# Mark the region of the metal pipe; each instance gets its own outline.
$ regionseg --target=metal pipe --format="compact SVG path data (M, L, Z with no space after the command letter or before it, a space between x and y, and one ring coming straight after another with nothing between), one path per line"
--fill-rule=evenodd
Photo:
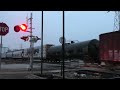
M2 55L2 34L1 36L1 40L0 51L0 71L1 69L1 65L2 57L1 59Z
M41 75L43 72L42 73L43 70L43 12L42 10L41 22Z
M62 72L63 76L63 80L65 78L64 71L65 67L64 69L64 60L65 56L64 58L65 52L65 48L64 50L65 46L65 42L64 38L65 40L65 35L64 26L65 22L64 24L64 10L63 12L63 41L62 46L62 50L63 62L63 74Z

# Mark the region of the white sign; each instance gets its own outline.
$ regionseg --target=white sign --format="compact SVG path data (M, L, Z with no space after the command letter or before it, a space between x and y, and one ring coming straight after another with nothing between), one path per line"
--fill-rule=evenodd
M31 37L33 38L29 41L35 43L39 40L41 39L36 36L35 37Z
M60 43L63 44L63 37L60 37L59 40ZM64 37L64 42L65 44L66 40Z
M1 32L5 32L10 28L6 27L0 27L0 32L3 31Z

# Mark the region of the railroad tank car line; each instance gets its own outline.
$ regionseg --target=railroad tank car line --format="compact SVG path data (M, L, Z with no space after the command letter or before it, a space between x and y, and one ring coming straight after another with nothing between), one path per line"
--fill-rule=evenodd
M65 47L66 50L68 50L66 53L66 59L77 59L75 58L80 59L85 59L83 55L86 54L86 51L87 53L89 48L89 52L92 45L93 43L94 45L94 42L98 41L94 39L92 40L86 41L78 43L67 44ZM43 59L47 61L56 62L60 62L62 58L61 57L62 52L61 51L61 47L63 46L59 45L61 46L55 46L51 44L46 44L45 46L44 44L43 55ZM29 48L26 49L16 50L8 52L6 52L6 57L3 58L10 59L16 59L14 60L18 59L29 60L30 50ZM34 53L33 55L34 59L40 59L41 51L40 53L41 49L39 45L38 47L34 47ZM73 52L73 51L75 51L74 55ZM56 48L55 50L54 52L54 48Z
M12 59L16 60L20 59L25 60L29 60L30 54L30 48L26 48L26 49L15 50L7 52L3 54L2 55L2 59L7 59L12 60ZM40 60L41 58L41 47L39 46L35 47L34 48L33 58L36 59ZM48 44L44 45L43 49L44 47L43 52L43 59L46 60L47 51L49 48L50 47L54 45L51 44Z
M97 55L98 51L98 47L99 49L98 45L99 41L95 39L90 40L76 43L69 44L65 44L65 59L69 59L67 60L74 59L79 59L83 60L86 58L84 58L87 54L90 59L91 56L91 61L95 62L99 62L98 58L97 60L98 54ZM48 49L47 58L50 59L61 60L62 58L62 45L58 45L60 46L55 46L51 47ZM96 61L94 60L97 59ZM87 61L88 63L88 60Z
M96 48L98 48L98 43L99 41L95 39L91 39L93 40L89 40L81 42L74 43L68 44L65 45L65 51L66 51L65 55L65 59L68 60L72 60L76 59L85 60L83 61L88 62L88 60L90 60L90 59L91 56L91 61L89 62L92 62L93 59L93 62L97 62L94 60L98 57L97 54L98 52ZM56 62L60 62L62 59L62 45L58 46L54 46L53 44L46 44L45 46L44 44L43 51L43 59L47 61ZM6 52L6 57L3 58L10 59L18 59L29 60L30 53L30 49L28 48L25 49L15 50L14 51ZM38 47L34 47L34 51L33 56L34 59L40 59L41 57L41 50L40 46L36 46ZM89 59L87 59L86 58L87 55L89 58Z

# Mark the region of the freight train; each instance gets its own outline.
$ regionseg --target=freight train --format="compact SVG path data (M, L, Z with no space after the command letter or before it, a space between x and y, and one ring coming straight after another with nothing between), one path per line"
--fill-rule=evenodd
M96 39L91 39L93 40L82 41L84 42L70 43L66 43L65 46L65 59L68 60L76 60L74 59L80 60L84 60L84 62L87 62L100 63L99 59L98 58L99 41ZM62 59L62 46L60 45L58 46L54 46L49 48L47 52L47 58L50 60L54 60L54 59L59 61L60 60Z
M12 59L16 60L20 60L18 59L25 60L29 60L31 53L30 48L25 48L27 49L22 49L10 51L4 53L3 52L1 57L4 61L4 59L10 60L14 60ZM36 59L40 59L41 57L41 48L42 47L39 46L35 47L31 50L33 50L33 58ZM47 44L43 46L43 59L46 59L47 51L49 47L54 46L51 44Z
M82 60L86 63L96 63L101 64L99 63L104 62L108 65L119 65L120 59L120 31L116 31L114 32L104 33L99 35L99 40L95 39L80 42L72 43L65 43L65 60ZM61 61L62 59L62 45L56 46L52 44L47 44L43 46L43 58L45 62L47 60L52 61ZM28 48L26 49L14 50L9 52L3 53L2 54L2 59L16 59L29 60L30 54L30 49ZM33 55L34 59L41 59L41 48L39 45L38 47L34 47L33 51Z
M98 57L98 53L99 41L97 39L94 39L90 40L81 42L73 43L66 43L65 46L65 60L72 60L76 59L83 60L86 62L93 62L98 63L99 61L100 60L96 57ZM62 45L56 46L52 44L47 44L43 46L43 57L44 61L53 61L57 62L58 61L60 62L62 58ZM15 59L29 60L30 54L31 56L30 51L30 50L28 47L27 49L23 49L10 51L2 54L2 59L12 59L17 60ZM41 48L39 45L38 47L34 47L33 52L33 58L35 59L39 59L40 61L41 57ZM84 59L86 58L88 57L88 59Z

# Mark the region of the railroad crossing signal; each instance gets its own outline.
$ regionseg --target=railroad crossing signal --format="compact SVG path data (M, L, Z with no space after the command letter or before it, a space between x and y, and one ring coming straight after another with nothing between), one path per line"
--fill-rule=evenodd
M15 32L19 32L20 30L26 32L28 27L26 24L20 24L22 25L18 25L14 26L14 30Z
M15 33L16 32L19 32L20 30L19 24L18 26L17 24L14 28Z
M26 32L27 28L27 25L26 24L22 24L21 26L20 24L20 29L25 32Z

